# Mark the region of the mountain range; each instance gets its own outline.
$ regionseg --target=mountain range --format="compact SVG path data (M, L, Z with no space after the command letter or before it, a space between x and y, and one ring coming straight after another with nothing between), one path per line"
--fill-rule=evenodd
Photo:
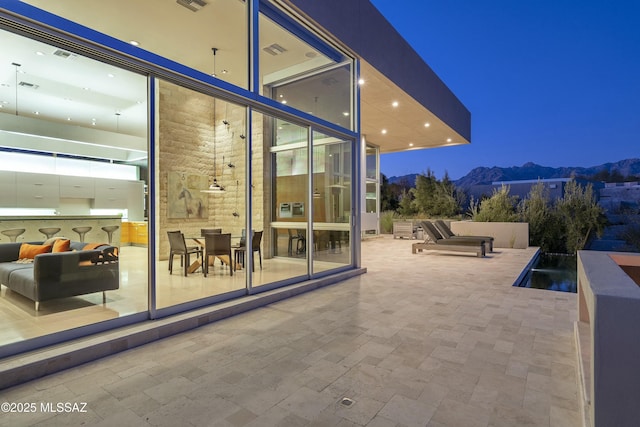
M474 185L487 185L497 181L531 180L557 178L568 178L573 175L588 178L604 172L619 174L623 176L640 176L640 159L627 159L612 163L606 163L601 165L589 167L548 167L529 162L521 166L503 167L476 167L467 174L454 182L458 188L469 188ZM406 180L411 186L415 186L416 173L400 176L393 176L388 179L390 184L402 182Z

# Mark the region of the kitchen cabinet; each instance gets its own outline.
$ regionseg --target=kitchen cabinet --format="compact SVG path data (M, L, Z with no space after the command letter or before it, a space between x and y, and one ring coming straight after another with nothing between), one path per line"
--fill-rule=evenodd
M16 204L18 207L31 208L47 208L56 207L60 204L59 189L59 175L37 174L16 172Z
M17 199L16 198L16 173L8 171L0 171L0 207L15 207Z
M148 227L146 222L123 222L122 225L121 241L123 245L140 246L148 246Z
M59 176L60 188L60 198L80 198L91 199L95 197L95 191L94 178L88 177L64 176Z
M127 208L128 196L128 181L120 180L99 179L95 179L95 196L93 204L93 208L100 209L120 209Z

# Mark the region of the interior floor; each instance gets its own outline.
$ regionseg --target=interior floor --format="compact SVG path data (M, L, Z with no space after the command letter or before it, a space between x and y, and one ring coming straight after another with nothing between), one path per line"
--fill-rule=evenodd
M39 311L35 312L35 305L33 301L3 286L0 287L0 324L4 325L0 333L0 346L129 315L148 311L148 252L146 247L124 246L120 248L120 286L118 290L106 291L106 303L103 304L103 296L101 292L86 295L41 302ZM231 277L228 267L216 259L206 278L200 268L184 277L179 257L175 257L172 274L168 273L168 260L158 261L156 274L157 280L156 291L157 309L247 288L245 270L240 265ZM255 269L253 280L254 287L294 277L303 276L307 274L307 260L304 253L295 254L291 257L278 257L262 260L262 270L256 252ZM316 272L332 269L345 265L344 260L348 260L349 247L344 247L339 251L319 252L313 261Z

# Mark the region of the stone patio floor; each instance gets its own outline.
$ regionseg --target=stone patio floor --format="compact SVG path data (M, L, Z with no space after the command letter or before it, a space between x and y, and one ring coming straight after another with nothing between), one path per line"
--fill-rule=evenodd
M95 426L375 426L580 426L582 422L578 399L573 328L577 306L575 294L511 287L536 250L532 249L500 249L483 259L468 254L427 252L411 255L411 241L384 237L362 242L363 262L369 273L348 280L27 383L0 392L2 402L37 403L37 412L28 414L0 413L0 426L90 425ZM86 403L85 413L54 413L41 410L41 403ZM346 396L355 402L348 407L339 402Z

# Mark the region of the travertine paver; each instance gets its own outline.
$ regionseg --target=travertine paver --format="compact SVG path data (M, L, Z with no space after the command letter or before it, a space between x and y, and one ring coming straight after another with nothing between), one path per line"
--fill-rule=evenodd
M576 315L576 295L511 287L534 251L501 249L483 259L464 254L424 253L411 255L411 241L383 238L363 242L363 263L369 273L347 281L277 303L1 392L3 402L87 402L87 413L0 414L0 426L60 425L137 426L375 426L580 426L572 326ZM345 396L356 402L348 408L338 402Z

